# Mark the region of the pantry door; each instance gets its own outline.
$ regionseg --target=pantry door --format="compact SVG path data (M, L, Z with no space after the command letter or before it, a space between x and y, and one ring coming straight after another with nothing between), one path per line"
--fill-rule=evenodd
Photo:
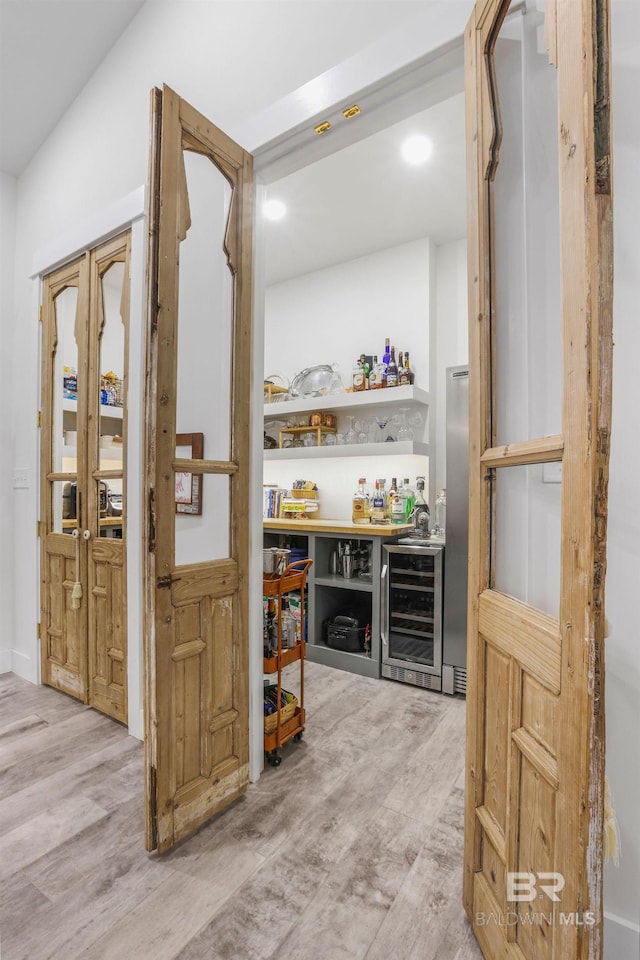
M464 905L484 955L492 960L587 960L602 956L602 902L604 735L604 596L612 347L612 223L608 0L548 0L511 14L506 0L479 0L466 30L466 71L469 208L470 468L467 748Z
M127 722L127 669L125 551L126 514L122 506L124 499L126 419L126 373L128 346L130 232L105 243L43 279L43 328L41 521L42 525L41 590L42 680L122 722Z
M87 508L83 533L87 538L89 704L116 719L127 723L127 608L126 585L126 488L127 363L129 343L129 272L131 236L128 232L92 251L90 261L90 309L88 426L87 473Z
M86 602L87 552L82 537L82 516L87 448L86 416L87 412L87 359L89 295L89 258L87 254L44 278L42 313L41 481L40 533L41 537L41 681L87 703L88 697L87 606Z
M146 394L148 533L146 555L147 621L145 631L146 698L146 849L166 850L240 795L248 784L248 560L251 309L252 157L167 87L152 92L152 137L149 203L150 244Z

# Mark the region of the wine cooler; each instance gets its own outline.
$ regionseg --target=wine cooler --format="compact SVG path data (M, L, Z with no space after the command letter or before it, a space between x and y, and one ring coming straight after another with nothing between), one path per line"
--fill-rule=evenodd
M443 547L438 545L393 544L383 546L383 561L381 577L381 600L382 676L435 690L442 690L442 598Z

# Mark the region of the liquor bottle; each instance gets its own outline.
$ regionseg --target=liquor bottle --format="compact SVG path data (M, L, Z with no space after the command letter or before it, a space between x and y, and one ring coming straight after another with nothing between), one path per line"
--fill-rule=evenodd
M414 383L415 376L409 365L409 354L406 350L404 358L404 365L399 368L399 373L398 382L402 385L409 385Z
M438 493L435 505L435 517L434 534L441 536L445 536L446 520L446 489L441 489Z
M366 478L360 478L358 482L358 488L352 499L352 522L355 524L365 524L371 522L371 513L369 496L365 486L366 482Z
M416 494L410 486L408 478L405 478L403 488L406 499L406 505L405 522L409 522L411 518L416 500Z
M278 651L278 628L277 613L274 598L270 597L268 600L268 608L266 618L267 622L268 656L274 656Z
M400 351L398 357L398 383L400 383L400 377L404 367L403 353L404 352Z
M376 481L376 487L372 503L371 518L371 523L376 525L388 523L387 510L387 502L385 490L385 482L384 478Z
M364 384L363 389L368 390L370 387L369 382L370 372L370 368L366 357L363 353L359 358L362 366L364 379Z
M390 361L391 357L390 344L390 339L385 337L385 349L382 358L382 363L387 367Z
M369 373L369 389L380 389L383 385L383 370L381 362L378 361L378 356L374 354L373 361L373 365Z
M392 511L394 499L398 491L397 478L392 478L390 487L388 493L388 513L389 519L392 519Z
M414 507L413 516L414 528L413 535L419 538L428 538L429 534L429 517L430 513L428 505L425 500L423 494L425 483L424 477L418 477L416 480L417 492Z
M398 383L398 366L395 357L395 347L391 347L391 356L390 361L387 367L387 387L395 387Z
M391 505L391 522L395 524L402 524L406 523L407 504L407 497L401 481L399 485Z
M286 596L282 598L281 623L281 643L283 648L292 648L295 646L296 636L295 622L289 606L289 600Z
M361 391L365 389L364 382L364 371L361 363L359 360L354 363L352 378L353 391Z

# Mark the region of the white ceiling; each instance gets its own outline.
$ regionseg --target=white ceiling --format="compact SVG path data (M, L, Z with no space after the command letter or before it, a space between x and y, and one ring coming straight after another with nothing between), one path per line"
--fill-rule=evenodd
M267 283L273 283L425 236L439 244L465 235L464 107L462 94L457 94L309 165L269 186L269 197L280 197L288 206L288 216L283 221L267 224ZM18 177L143 4L145 0L0 0L0 170ZM434 143L433 158L423 167L409 167L402 161L399 151L403 137L419 132L426 133Z
M143 0L17 0L0 0L0 171L16 176L20 174L143 4Z
M267 283L271 284L422 237L429 237L437 244L464 237L466 229L464 94L460 93L277 181L268 187L268 197L280 199L287 205L288 213L284 220L266 223ZM432 157L423 166L409 166L401 157L400 149L403 141L414 134L425 134L433 141Z

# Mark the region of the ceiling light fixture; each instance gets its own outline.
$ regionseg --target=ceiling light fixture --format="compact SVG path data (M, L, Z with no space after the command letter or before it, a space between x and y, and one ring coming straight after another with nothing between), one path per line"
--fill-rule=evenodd
M262 212L265 219L273 221L278 221L283 219L286 213L286 205L280 200L276 199L272 199L266 201L263 205Z
M402 144L402 155L406 162L412 165L418 165L426 162L430 157L432 153L433 147L432 141L427 137L423 135L417 135L409 138Z

